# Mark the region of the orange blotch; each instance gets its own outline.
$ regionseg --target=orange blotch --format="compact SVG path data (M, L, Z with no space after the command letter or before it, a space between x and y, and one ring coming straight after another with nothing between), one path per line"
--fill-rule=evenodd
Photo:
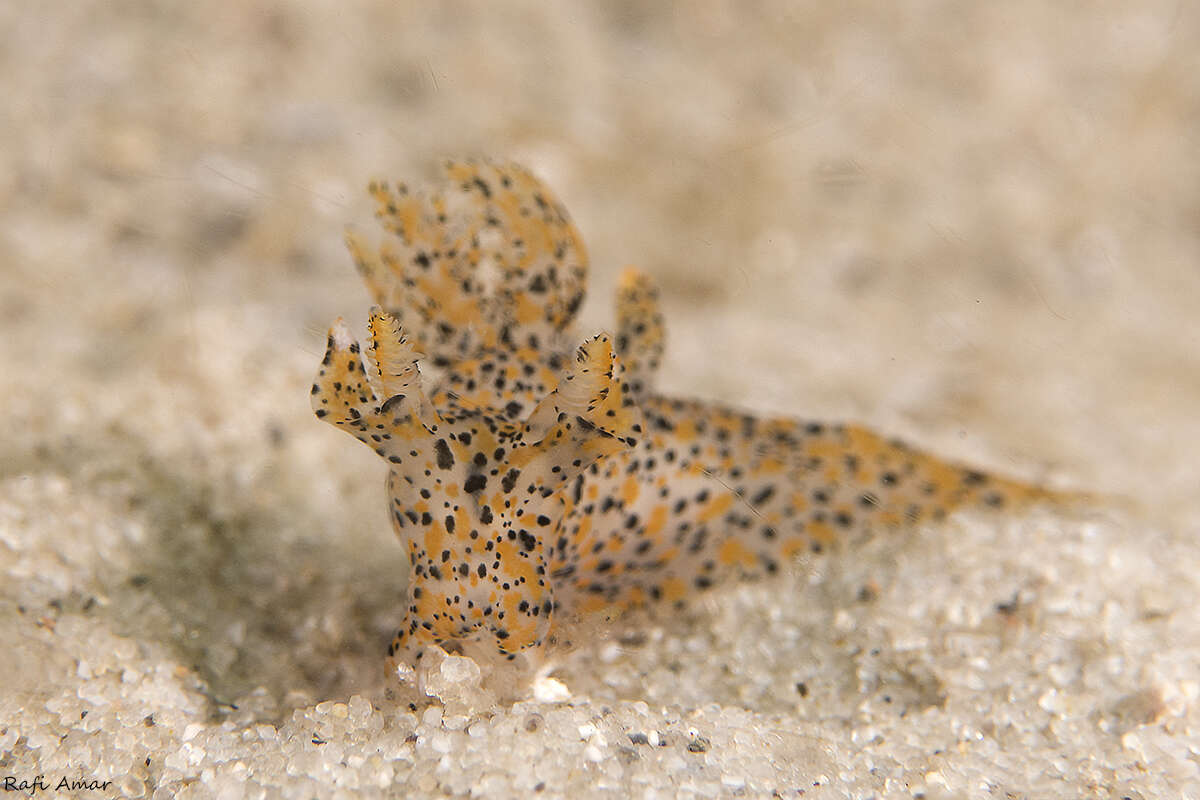
M772 456L763 459L755 469L753 474L772 475L776 475L782 473L785 469L786 465L779 457Z
M724 513L731 507L734 499L732 494L727 493L723 493L716 496L697 517L698 521L704 523L712 520Z
M406 235L410 236L415 232L419 225L420 220L418 203L410 202L402 202L397 205L396 213L391 216L398 229Z
M836 535L833 529L827 522L813 522L806 526L807 533L816 541L824 545L832 544L836 540Z
M880 457L896 451L895 447L887 443L885 439L867 429L856 426L849 426L845 432L849 443L848 450L860 456L864 460L876 460Z
M593 517L589 516L584 516L580 521L578 528L574 535L575 543L581 544L587 540L592 530L593 524Z
M749 568L754 566L755 560L753 554L735 538L728 538L721 546L718 552L719 561L724 565L729 566L740 564Z
M513 609L506 618L506 629L509 634L508 638L498 642L500 648L507 652L513 652L533 644L537 639L537 627L534 621L517 622L520 620L526 620L524 616L515 611L516 603Z
M516 300L514 314L516 321L521 324L531 324L541 319L543 314L544 306L532 299L529 295L523 293L517 295L515 299Z
M446 533L444 525L440 520L435 519L433 523L427 528L424 539L424 547L427 553L431 554L440 553L444 548L444 544L446 537Z
M580 603L579 607L582 613L589 614L599 612L604 610L610 606L609 601L602 596L588 593Z
M787 538L781 545L780 552L784 559L791 559L806 549L808 541L804 536L795 535Z
M663 581L661 588L662 594L662 598L668 602L672 602L683 599L687 596L688 590L687 584L682 580L673 576Z
M525 558L511 541L505 540L496 546L496 553L501 565L502 573L512 578L525 578L527 583L536 584L537 578L535 569L532 560Z
M652 538L656 538L660 535L666 524L668 516L668 509L666 505L658 505L653 510L646 521L643 532L646 537Z

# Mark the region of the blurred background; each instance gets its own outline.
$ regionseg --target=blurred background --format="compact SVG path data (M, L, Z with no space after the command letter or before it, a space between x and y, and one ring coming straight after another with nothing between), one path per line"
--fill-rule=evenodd
M398 587L402 563L386 525L381 467L373 455L310 417L307 391L328 324L339 315L363 323L369 301L340 242L345 224L372 225L364 188L370 177L421 178L447 155L522 160L550 183L576 219L593 257L593 284L580 335L611 324L611 292L620 266L634 262L662 283L670 333L663 388L767 411L863 421L949 455L1024 476L1127 494L1160 508L1193 513L1200 431L1200 158L1200 9L1182 0L1123 2L642 2L89 2L0 4L0 63L6 91L0 122L0 362L4 377L0 472L6 478L53 475L65 489L18 500L50 514L81 508L141 520L153 545L108 578L120 616L154 627L207 664L206 677L261 675L289 637L330 652L290 653L316 695L355 681L325 673L331 655L359 646L318 632L324 620L361 614L372 654L395 612L386 598L350 609L325 586ZM238 637L270 637L272 624L287 632L277 647L241 648ZM264 614L247 622L240 609L258 603ZM365 562L349 556L365 547L381 555ZM179 633L211 627L220 637Z

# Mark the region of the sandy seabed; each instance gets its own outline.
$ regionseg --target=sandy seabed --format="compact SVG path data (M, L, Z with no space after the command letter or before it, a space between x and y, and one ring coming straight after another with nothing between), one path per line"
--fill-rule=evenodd
M1198 619L1200 403L1200 14L1189 3L936 3L892 3L204 3L11 3L0 6L0 58L7 92L0 127L0 637L0 781L50 796L62 779L100 782L76 797L596 796L1200 798L1200 623ZM307 392L330 320L364 321L368 301L339 242L345 223L369 224L368 178L421 176L444 155L480 155L525 161L559 192L591 247L594 286L581 331L605 328L618 267L633 261L662 283L669 328L664 388L769 412L863 421L950 457L1019 476L1125 497L1075 514L958 515L942 526L812 560L778 582L723 591L683 618L577 650L535 697L508 707L472 707L470 665L452 658L441 671L443 703L413 712L390 697L381 654L398 619L407 565L386 521L382 464L310 415Z

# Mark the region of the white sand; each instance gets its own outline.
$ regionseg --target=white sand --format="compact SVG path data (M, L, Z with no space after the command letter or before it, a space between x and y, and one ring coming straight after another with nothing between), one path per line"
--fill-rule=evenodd
M637 3L549 4L246 4L230 1L188 5L86 2L0 5L0 203L0 609L0 781L73 780L112 781L91 797L628 796L1200 798L1200 622L1197 617L1200 450L1200 239L1200 15L1191 4L896 4L682 3L652 11ZM361 323L368 301L339 242L343 223L370 221L360 188L371 175L413 176L445 154L520 158L549 180L579 221L595 261L585 332L607 325L617 267L633 260L663 283L671 336L665 388L767 411L859 420L981 467L1133 497L1135 511L954 517L945 527L817 560L780 582L723 592L686 619L575 653L539 700L458 714L472 695L451 684L446 707L412 714L389 698L381 654L397 621L406 565L386 523L382 466L373 454L311 417L307 393L327 324L340 314Z

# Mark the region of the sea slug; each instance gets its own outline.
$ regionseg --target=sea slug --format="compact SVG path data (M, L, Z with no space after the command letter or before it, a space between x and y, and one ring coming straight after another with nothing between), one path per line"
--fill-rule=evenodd
M422 192L378 182L370 187L388 238L378 249L351 233L347 243L376 303L363 346L337 321L310 397L317 417L366 443L387 462L390 517L411 561L405 618L387 651L394 667L421 675L421 658L432 648L468 655L483 664L535 667L575 621L642 608L675 609L728 576L766 576L781 570L801 551L818 551L857 536L933 522L964 506L1001 508L1056 496L1052 491L954 465L856 425L760 417L710 403L662 396L655 391L655 374L665 346L657 289L647 275L628 269L619 280L616 330L581 341L571 325L585 294L588 262L580 236L559 201L530 172L514 164L447 163L445 184Z

